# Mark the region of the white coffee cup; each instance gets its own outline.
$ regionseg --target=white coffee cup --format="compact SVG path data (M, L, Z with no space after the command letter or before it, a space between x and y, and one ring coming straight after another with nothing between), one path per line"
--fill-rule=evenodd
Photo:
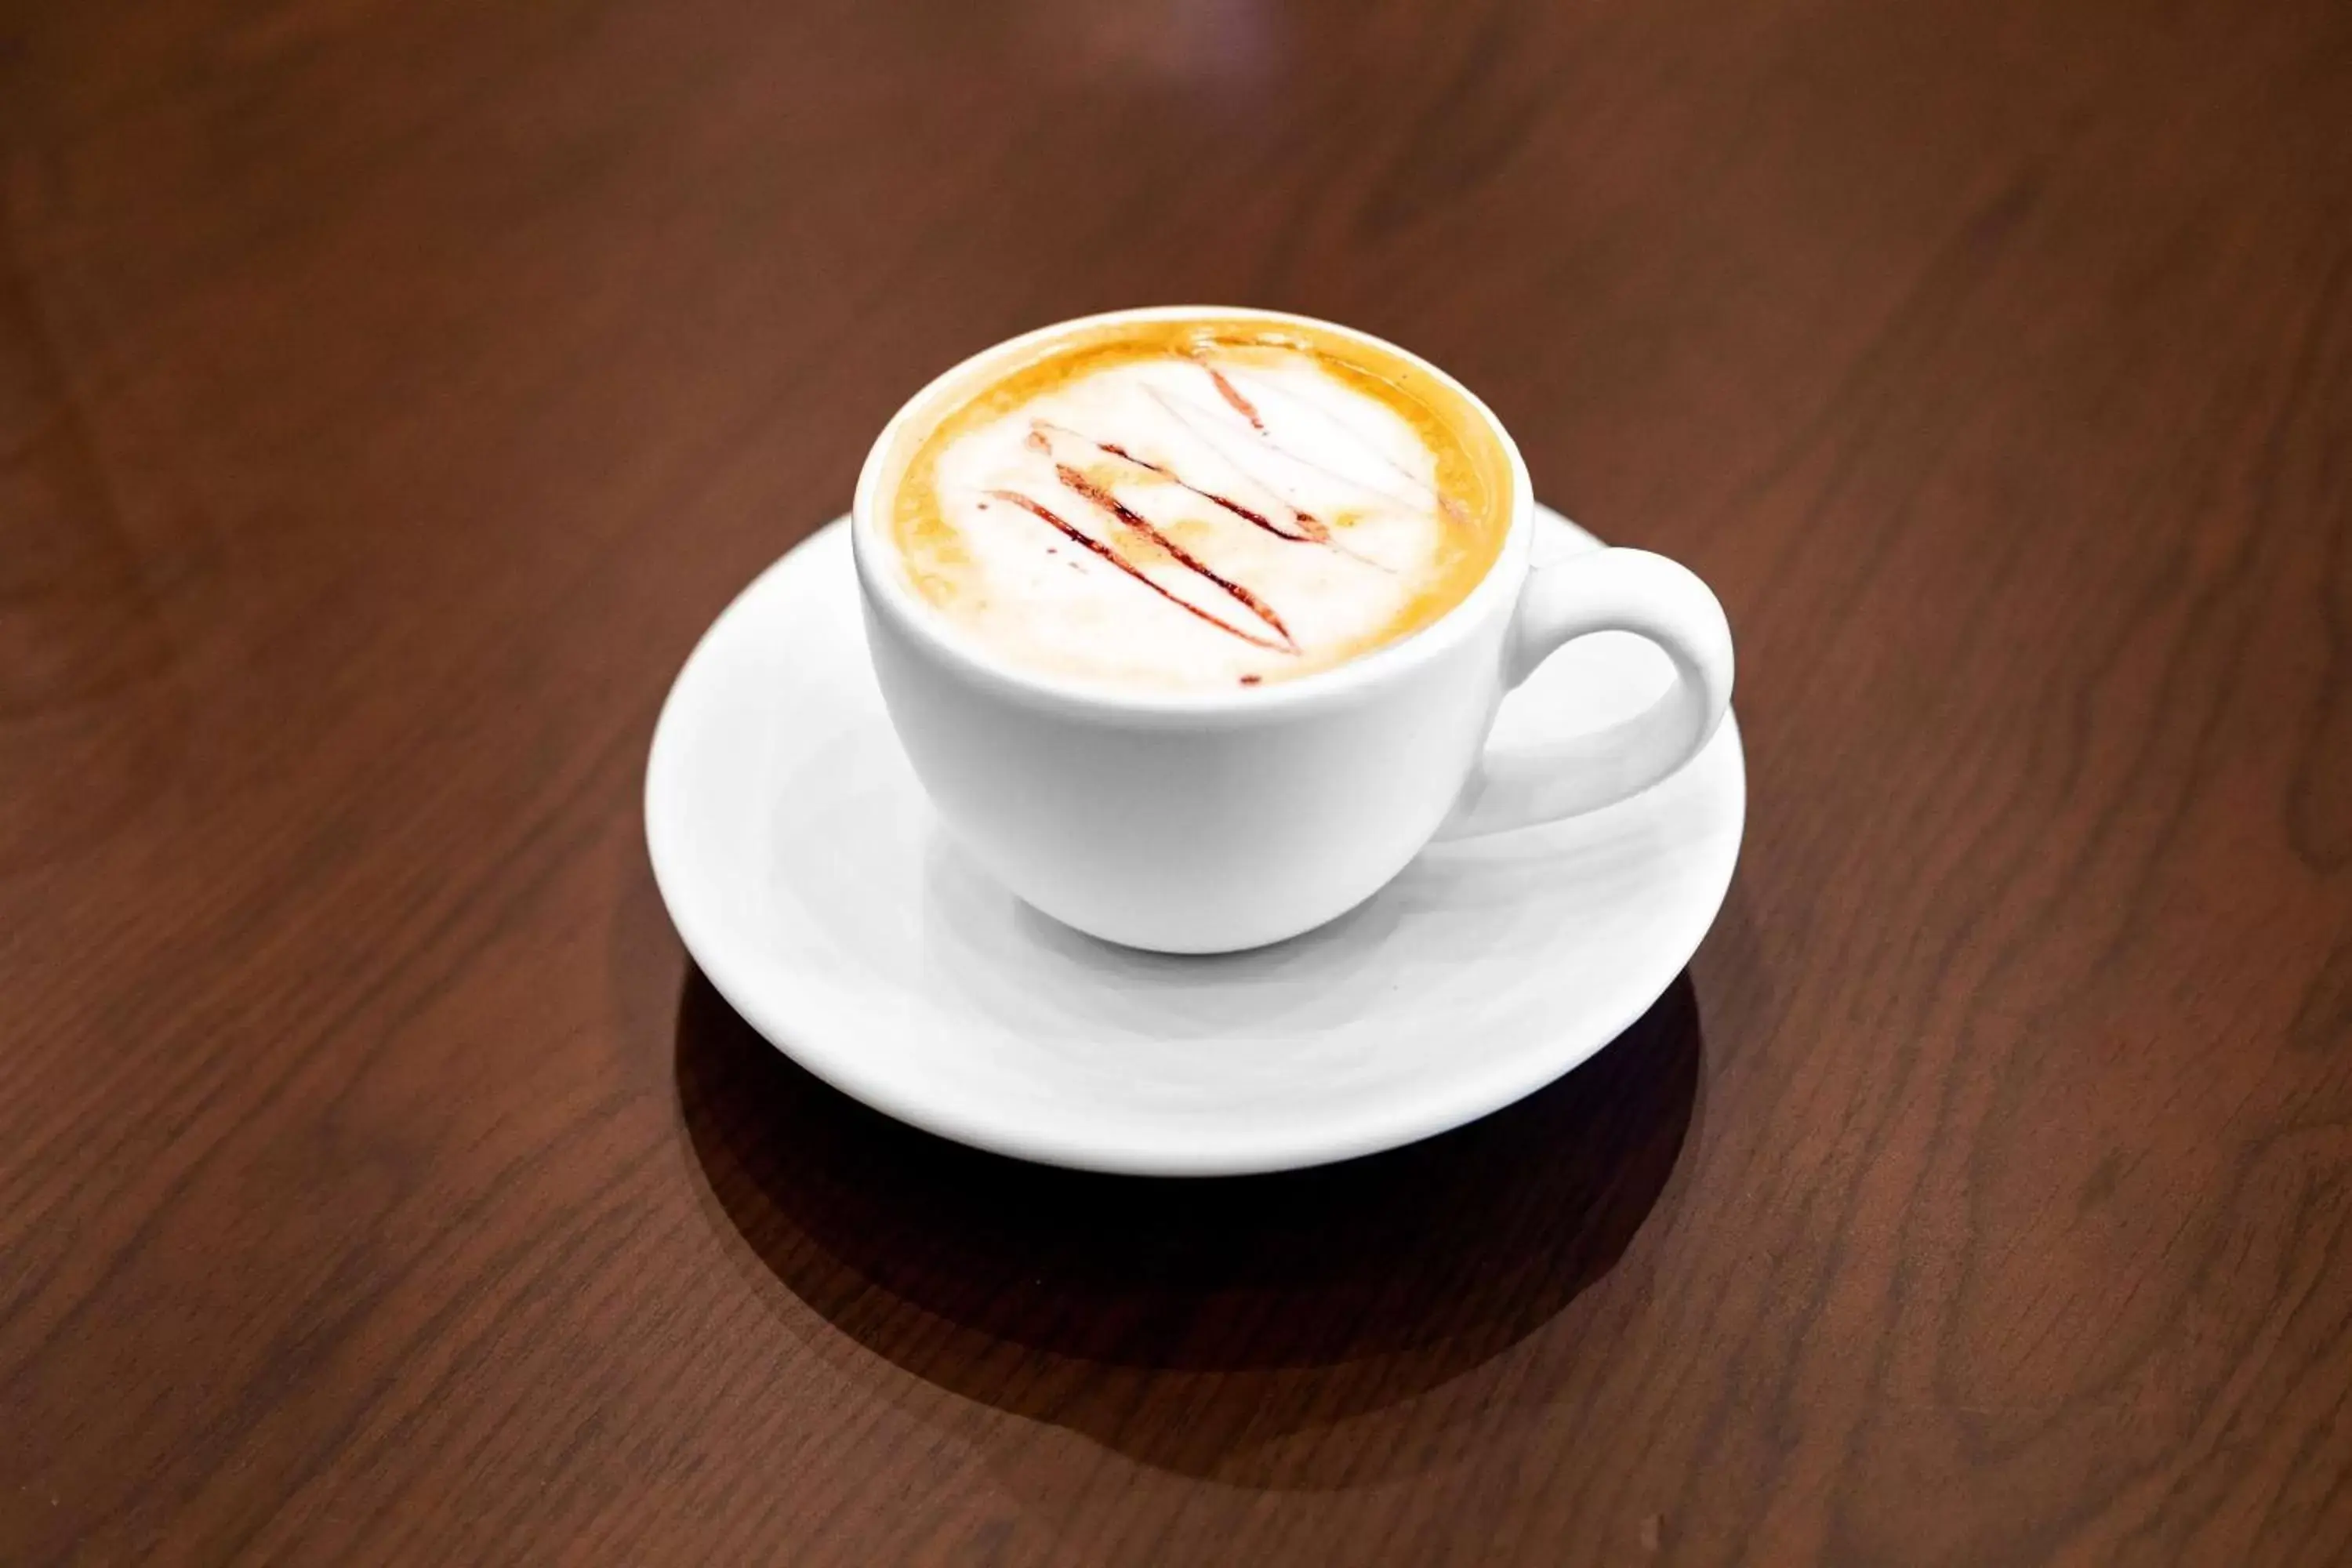
M1635 549L1608 549L1532 568L1535 503L1522 456L1491 410L1432 365L1367 333L1281 313L1213 306L1124 310L1045 328L987 349L940 376L900 408L871 448L854 495L853 542L871 657L892 721L916 773L953 835L984 868L1040 911L1102 939L1143 949L1199 954L1255 947L1309 931L1370 898L1434 838L1486 834L1584 813L1632 795L1677 771L1706 744L1727 710L1735 668L1728 625L1712 592L1680 563ZM1046 343L1074 331L1201 317L1327 332L1426 370L1475 409L1509 458L1508 532L1496 563L1460 604L1426 627L1335 668L1265 687L1202 691L1106 690L1012 666L960 637L908 586L885 525L901 443ZM1501 700L1565 642L1604 630L1634 632L1662 647L1675 668L1674 686L1643 714L1585 741L1518 752L1486 749Z

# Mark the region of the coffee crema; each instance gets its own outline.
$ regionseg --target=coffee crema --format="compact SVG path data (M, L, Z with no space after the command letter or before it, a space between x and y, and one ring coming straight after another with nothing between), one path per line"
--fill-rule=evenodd
M1492 567L1510 525L1509 459L1490 425L1461 394L1412 362L1299 323L1205 317L1077 328L962 393L901 443L908 451L884 515L908 583L933 609L993 654L1025 668L1101 685L1185 689L1261 685L1325 669L1412 634L1459 604Z

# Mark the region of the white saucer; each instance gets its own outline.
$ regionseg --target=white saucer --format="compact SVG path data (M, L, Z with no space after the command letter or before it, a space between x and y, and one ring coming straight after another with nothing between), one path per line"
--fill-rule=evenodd
M1113 948L1021 906L947 841L895 740L867 663L845 521L835 521L770 567L720 615L679 672L655 731L646 786L647 836L656 883L688 950L718 991L760 1033L815 1075L882 1111L949 1138L1027 1160L1149 1175L1239 1173L1318 1164L1405 1143L1482 1116L1549 1083L1618 1037L1666 989L1720 909L1737 858L1745 810L1744 757L1730 721L1695 763L1642 796L1571 821L1431 848L1375 899L1329 926L1275 947L1231 956L1177 958ZM1664 658L1638 638L1609 633L1570 645L1507 703L1496 736L1507 742L1580 733L1633 715L1666 687ZM1538 559L1596 547L1591 537L1548 512Z

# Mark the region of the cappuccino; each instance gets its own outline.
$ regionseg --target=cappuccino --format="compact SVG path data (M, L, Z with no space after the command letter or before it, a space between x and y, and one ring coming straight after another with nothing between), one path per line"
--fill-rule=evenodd
M930 609L991 655L1034 672L1122 689L1205 689L1264 685L1325 669L1411 635L1459 604L1492 567L1510 526L1510 461L1488 418L1465 395L1412 361L1336 333L1209 315L1076 328L977 383L953 387L901 441L881 515L907 583Z

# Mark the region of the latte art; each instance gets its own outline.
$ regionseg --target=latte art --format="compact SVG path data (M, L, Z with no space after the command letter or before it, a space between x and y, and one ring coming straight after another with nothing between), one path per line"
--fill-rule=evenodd
M1414 365L1356 345L1205 321L1139 325L1055 344L943 410L905 464L896 487L891 530L908 582L930 605L995 655L1027 668L1096 683L1177 689L1264 684L1328 668L1419 629L1461 600L1492 564L1507 526L1508 483L1499 446L1467 400Z

